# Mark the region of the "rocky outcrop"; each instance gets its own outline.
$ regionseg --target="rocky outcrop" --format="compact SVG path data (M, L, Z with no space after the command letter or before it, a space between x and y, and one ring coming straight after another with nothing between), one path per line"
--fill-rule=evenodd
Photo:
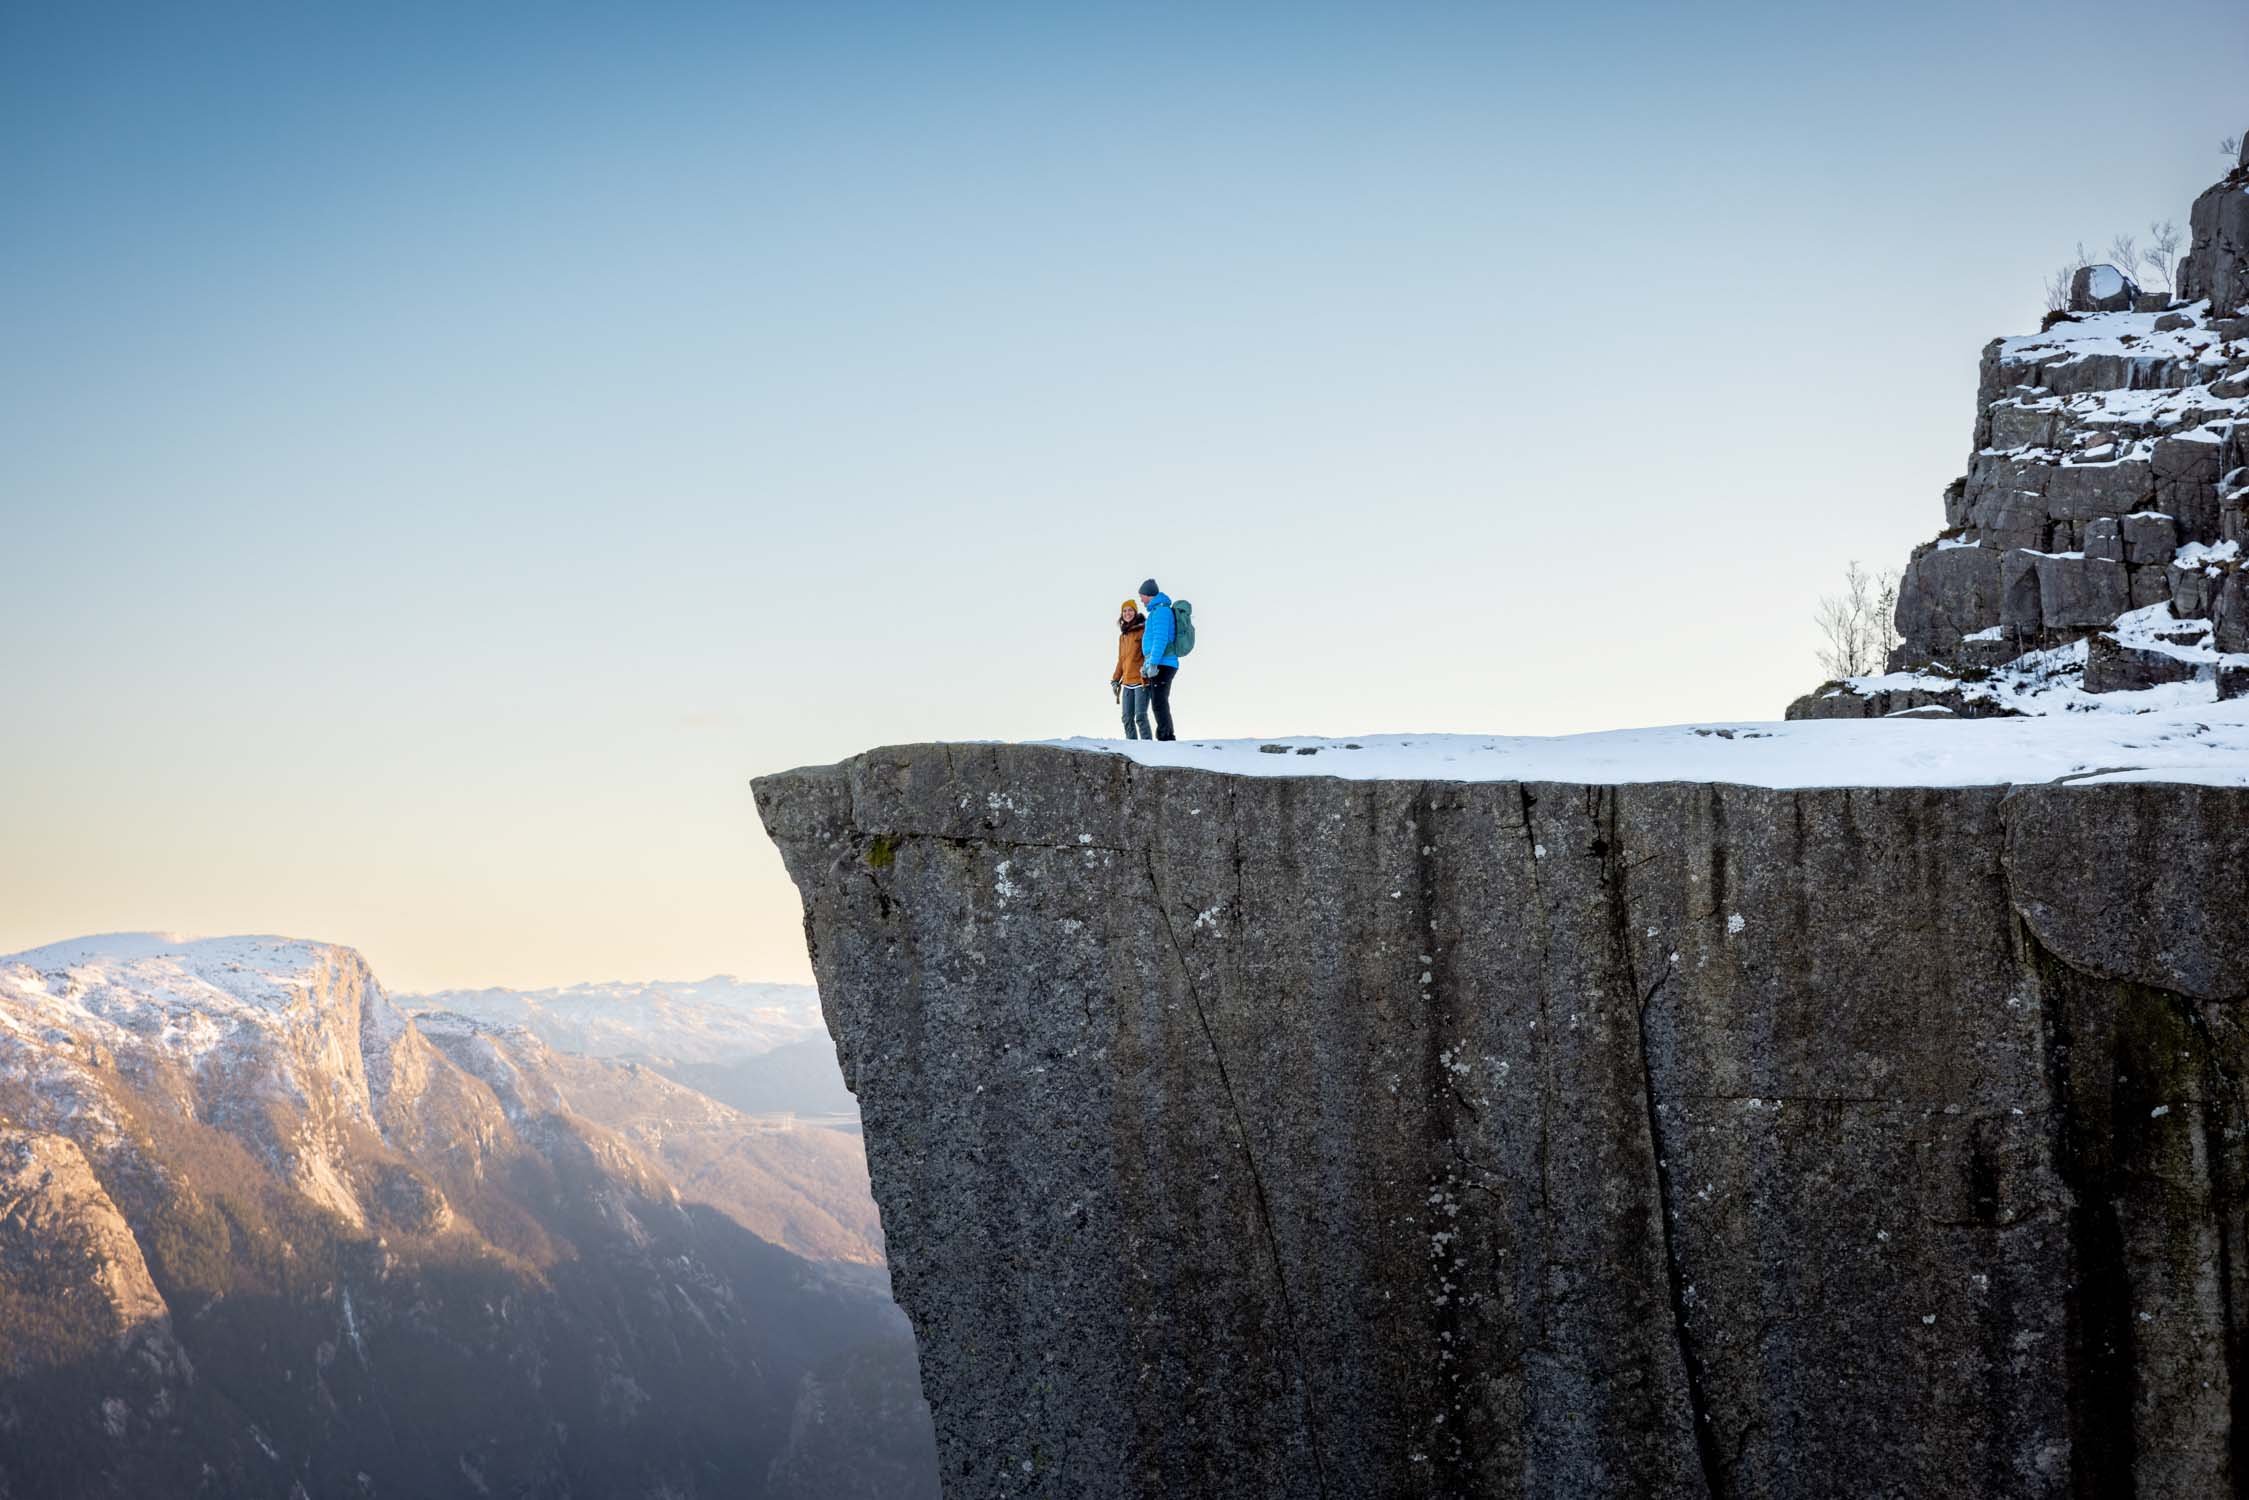
M60 1335L78 1355L128 1347L145 1338L162 1363L170 1364L177 1349L169 1335L169 1310L151 1277L138 1242L78 1146L68 1138L0 1126L0 1269L0 1369L13 1369L43 1357L48 1339Z
M2169 785L1780 790L1703 783L1614 786L1235 776L1032 746L911 746L760 780L757 804L802 894L823 1004L861 1109L899 1297L916 1323L950 1496L2205 1496L2240 1493L2248 1154L2249 792Z
M2237 610L2225 584L2238 567L2249 502L2249 198L2249 165L2212 187L2193 206L2190 251L2179 272L2179 296L2143 292L2116 266L2085 266L2074 275L2067 310L2051 314L2040 333L1993 340L1983 351L1969 470L1945 491L1945 531L1913 553L1900 579L1895 624L1900 640L1884 677L1846 680L1844 692L1867 701L1850 706L1825 689L1793 704L1789 717L1866 716L1890 711L1875 701L1932 696L1956 703L1964 716L2086 708L2092 698L2185 680L2211 700L2228 655L2249 651L2249 602ZM2185 620L2212 620L2219 633L2242 642L2180 653L2148 639ZM2141 673L2089 670L2104 641L2125 651L2168 657L2172 665ZM1985 687L1962 680L1978 672L1998 675Z
M2190 211L2190 250L2179 269L2180 290L2186 298L2210 298L2214 311L2232 316L2249 310L2249 133L2245 133L2238 168L2197 198Z
M2095 264L2078 267L2070 282L2068 303L2070 310L2080 312L2130 311L2141 294L2139 287L2123 269L2110 264Z
M2008 711L1976 692L1980 679L1951 683L1937 681L1932 674L1923 673L1898 688L1875 687L1862 680L1835 680L1795 701L1787 711L1790 719L1863 719L1901 717L1930 718L1969 718L2002 716Z

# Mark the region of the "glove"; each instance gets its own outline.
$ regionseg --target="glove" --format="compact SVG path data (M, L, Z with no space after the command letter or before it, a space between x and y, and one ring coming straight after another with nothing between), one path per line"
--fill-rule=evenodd
M1113 680L1111 685L1112 689L1113 701L1121 703L1121 695L1122 689L1121 680Z

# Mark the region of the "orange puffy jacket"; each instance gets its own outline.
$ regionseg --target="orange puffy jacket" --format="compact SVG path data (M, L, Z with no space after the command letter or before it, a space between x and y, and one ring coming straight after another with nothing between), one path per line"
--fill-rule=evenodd
M1120 634L1116 669L1112 676L1112 684L1128 687L1145 686L1142 671L1141 635L1145 627L1145 620L1135 620L1131 625L1120 628Z

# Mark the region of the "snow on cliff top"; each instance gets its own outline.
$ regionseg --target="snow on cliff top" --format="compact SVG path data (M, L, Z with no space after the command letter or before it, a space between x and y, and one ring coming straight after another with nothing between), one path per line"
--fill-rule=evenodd
M225 1039L227 1023L252 1023L263 1029L289 1016L334 970L362 964L355 951L334 945L267 936L200 938L161 933L122 933L79 938L0 957L0 1027L14 1030L30 1021L103 1033L112 1027L185 1056L197 1057Z
M355 951L330 944L271 936L196 937L172 933L137 932L86 936L0 957L0 973L19 985L33 983L21 970L40 976L68 976L81 991L126 984L146 997L202 997L215 990L236 1001L283 1009L334 965L361 963Z
M2002 365L2046 364L2103 355L2170 360L2200 358L2220 342L2217 333L2205 325L2209 304L2205 301L2176 309L2170 314L2123 312L2078 314L2042 332L2000 339L1999 360ZM2157 332L2158 317L2185 317L2185 325Z
M1046 742L1076 751L1124 755L1145 766L1201 768L1247 775L1475 781L1550 781L1607 785L1667 781L1702 781L1782 788L1828 786L1950 786L2151 781L2249 787L2249 699L2132 713L2067 713L2034 717L1963 720L1918 718L1696 724L1546 737L1444 734L1362 736L1354 739L1214 740L1167 742L1078 739Z

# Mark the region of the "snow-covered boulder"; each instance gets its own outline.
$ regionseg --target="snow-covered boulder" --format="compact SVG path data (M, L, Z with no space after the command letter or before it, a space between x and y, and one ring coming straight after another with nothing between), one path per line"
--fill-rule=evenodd
M2074 312L2131 311L2140 293L2139 287L2125 271L2111 264L2102 263L2079 267L2073 276L2069 293L2069 309Z

